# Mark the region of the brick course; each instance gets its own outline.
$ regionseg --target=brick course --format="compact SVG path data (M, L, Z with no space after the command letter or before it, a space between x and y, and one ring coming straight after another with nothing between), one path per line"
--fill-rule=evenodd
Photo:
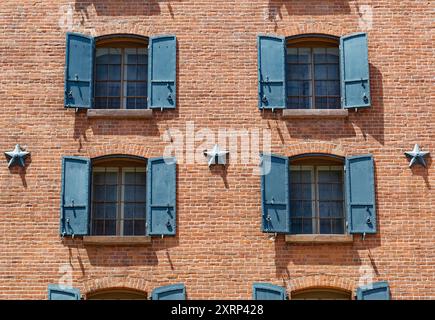
M426 169L420 166L409 168L405 153L416 143L435 154L433 63L434 59L433 2L426 0L354 0L270 0L210 1L200 0L144 1L134 0L18 1L3 0L0 5L0 123L3 129L0 135L0 151L10 151L16 143L27 146L31 154L25 169L15 168L8 169L6 159L0 167L0 299L46 299L48 283L56 283L62 275L61 266L70 265L73 271L73 285L86 294L97 290L118 287L142 290L149 293L155 287L178 282L185 283L189 299L250 299L252 282L264 281L286 286L288 291L320 286L339 288L355 292L362 265L374 269L375 279L389 281L393 299L435 299L434 169L430 157ZM358 235L352 244L287 244L281 234L272 242L260 230L261 217L260 178L251 174L255 164L230 164L226 171L203 164L179 164L177 171L177 237L153 239L151 245L140 247L85 247L79 239L61 241L59 234L59 211L61 179L61 156L66 155L96 156L121 153L150 157L162 155L166 143L160 138L168 127L183 130L187 121L193 121L197 129L208 128L215 132L220 128L236 129L269 128L272 134L272 152L288 156L310 152L322 152L340 155L373 154L375 160L378 233L363 240ZM368 31L372 108L349 114L348 119L282 119L280 112L260 112L257 107L257 59L256 36L260 33L272 33L289 36L304 33L324 33L339 36L363 30L359 12L364 4L373 9L373 27ZM131 33L143 35L176 34L178 43L177 80L177 109L172 111L154 111L153 119L87 119L84 112L77 113L63 108L65 45L66 30L96 35L116 33Z

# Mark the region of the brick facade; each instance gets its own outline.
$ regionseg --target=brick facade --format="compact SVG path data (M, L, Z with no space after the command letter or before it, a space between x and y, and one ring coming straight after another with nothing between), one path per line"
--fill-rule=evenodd
M329 287L355 292L363 267L373 270L375 280L388 280L393 299L435 299L434 169L429 156L427 169L417 165L410 169L404 153L418 143L426 151L435 152L433 105L433 64L434 60L432 18L433 2L418 0L379 0L359 1L336 0L144 1L137 0L7 1L0 3L0 97L1 151L10 151L17 142L32 152L24 168L8 168L5 158L0 168L0 299L46 299L48 283L57 283L70 265L74 284L85 295L100 289L129 288L149 292L155 287L181 282L186 285L188 299L250 299L252 283L262 281L285 286L288 292L313 287ZM167 143L161 137L168 128L185 131L186 121L192 121L197 129L208 128L215 133L220 129L270 129L272 152L288 156L311 152L341 155L373 154L375 162L378 234L354 237L353 244L288 244L281 234L273 241L260 230L261 216L260 179L252 174L255 164L230 163L226 170L218 167L209 169L206 164L180 163L177 169L177 237L154 238L149 246L85 246L79 238L62 240L59 235L59 199L61 183L61 157L65 155L98 156L112 154L127 154L148 157L161 156ZM347 119L282 119L281 112L259 111L257 105L257 33L271 33L288 36L306 33L321 33L339 36L360 31L368 31L372 108L351 113ZM178 43L177 80L177 106L176 110L154 111L152 119L88 119L85 112L65 109L63 105L64 88L65 34L68 30L96 36L115 33L154 34L176 34ZM373 13L371 26L368 16L363 9Z

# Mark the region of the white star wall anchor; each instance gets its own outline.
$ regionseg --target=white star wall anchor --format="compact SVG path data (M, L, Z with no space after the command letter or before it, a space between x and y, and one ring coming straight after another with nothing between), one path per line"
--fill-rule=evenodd
M25 167L25 159L30 153L31 152L23 151L19 144L16 144L16 145L13 151L5 152L5 155L10 158L9 162L8 163L8 168L12 167L13 166L18 165L22 167Z
M425 151L421 151L420 146L417 144L415 144L413 151L405 152L405 154L408 158L412 158L410 160L409 167L411 167L415 164L418 163L426 167L426 163L424 159L425 156L429 155L429 152Z
M229 152L224 150L220 150L219 144L215 144L212 150L209 151L207 150L204 151L204 155L206 155L208 160L208 165L209 167L214 164L225 165L226 165L226 161L227 155Z

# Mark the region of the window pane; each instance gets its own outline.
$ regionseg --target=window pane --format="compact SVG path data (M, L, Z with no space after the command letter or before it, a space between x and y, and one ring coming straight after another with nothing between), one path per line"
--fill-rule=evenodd
M290 63L298 63L298 49L296 48L287 48L287 62Z
M120 81L121 79L121 66L119 65L109 65L108 68L108 80Z
M138 59L137 62L139 64L146 64L148 63L148 59L147 52L148 52L147 48L138 48L137 51L138 54L137 59Z
M106 65L97 65L96 70L96 80L99 81L104 80L108 80L108 66Z
M92 224L92 234L95 235L104 235L104 220L94 220Z
M319 109L328 109L328 98L326 97L317 97L315 98L316 108Z
M107 83L105 82L98 82L96 83L95 92L95 96L98 97L106 97L107 95Z
M147 66L145 65L138 65L137 68L137 79L140 80L146 80L147 78Z
M315 92L316 96L327 96L328 94L328 82L326 81L316 81L315 84L316 88L314 89L316 90Z
M116 220L105 220L105 230L104 234L107 235L116 235Z
M137 53L136 48L126 48L125 51L125 58L126 64L136 64L137 62Z
M130 203L125 203L124 206L124 219L134 219L135 215L135 205Z
M109 98L108 101L108 108L111 109L119 109L120 107L120 99L119 97L117 98Z
M129 202L134 202L135 200L135 186L133 185L125 185L124 188L124 201Z
M108 203L110 204L105 204L105 219L116 219L117 217L117 212L116 212L117 207L116 203Z
M107 98L96 98L95 101L95 108L98 109L106 108L107 106Z
M136 107L136 102L135 104L136 99L134 98L127 98L126 107L128 109L135 109Z
M124 80L137 80L137 66L135 65L126 65L125 68L124 73L125 71L124 78L125 76Z
M315 64L322 63L326 63L327 61L326 52L326 48L313 48L314 62Z
M136 96L136 83L131 81L127 82L127 93L126 95L127 97Z
M134 235L144 235L145 233L145 221L143 220L135 220L134 225Z
M327 71L328 79L333 80L339 80L339 69L338 64L330 64L325 66L327 66Z
M298 49L299 57L298 62L301 63L311 63L311 48L300 48Z
M330 63L339 63L339 49L337 48L328 48L326 49L327 57L327 62Z
M98 203L94 203L93 208L93 213L94 211L93 218L96 219L104 219L105 214L104 213L104 204Z
M328 84L328 95L331 96L340 96L340 90L339 81L329 81Z
M107 83L108 87L108 96L113 97L120 97L121 92L120 92L121 87L120 82L109 82Z
M145 219L146 215L146 205L144 204L136 204L135 209L135 218L138 219Z
M306 80L311 79L311 65L307 64L302 64L300 65L291 65L289 72L289 79L292 80Z
M105 201L105 186L103 185L95 185L94 188L94 201L100 202Z
M121 49L119 48L110 48L110 52L109 63L112 64L121 64Z
M139 96L146 96L147 94L147 87L145 82L138 82L136 86L136 95Z
M330 234L332 233L331 224L331 220L327 219L321 219L320 222L320 234Z
M145 186L143 186L137 185L135 189L135 201L138 202L145 202L146 197Z
M116 202L117 200L117 186L115 185L106 185L105 201L108 202Z
M124 220L124 235L126 236L130 236L134 235L134 220Z
M107 48L97 48L96 51L96 63L99 64L108 64L109 62L109 49Z
M340 98L338 97L332 98L334 97L328 97L328 104L329 108L334 109L339 108L341 107L340 102Z
M144 98L137 98L136 101L136 108L138 109L142 109L147 107L147 100Z

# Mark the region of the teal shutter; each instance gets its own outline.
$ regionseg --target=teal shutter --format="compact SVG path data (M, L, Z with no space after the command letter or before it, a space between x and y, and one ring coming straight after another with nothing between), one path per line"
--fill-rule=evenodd
M343 36L340 40L340 53L341 75L341 84L342 106L344 108L355 108L370 107L371 105L369 71L368 53L367 34L365 33L350 34L352 35Z
M48 300L80 300L81 296L80 294L80 290L75 288L58 285L53 284L49 284L51 285L48 285Z
M290 233L290 213L289 190L289 162L288 157L266 154L262 154L261 159L262 172L261 179L262 207L262 228L263 232L280 233Z
M149 61L148 70L148 107L150 108L171 109L176 107L176 37L173 35L166 35L162 36L156 36L150 38L148 61Z
M90 159L78 157L63 157L62 162L62 180L61 203L61 219L60 223L62 235L88 235L88 230L89 213L90 175L91 168L90 163Z
M285 38L281 37L265 35L260 35L257 40L258 52L258 84L259 98L258 105L260 109L282 109L286 108L286 82L285 77L286 59Z
M387 282L385 281L381 281L383 282L378 282L368 285L357 288L357 300L390 300L390 290Z
M147 229L146 231L148 235L176 235L176 162L175 158L169 157L167 158L153 158L148 160L147 175Z
M346 158L346 190L347 212L348 229L350 233L376 233L376 219L375 196L374 171L374 164L372 155L363 155Z
M93 102L93 84L94 62L94 55L95 43L93 37L75 33L66 33L66 53L65 76L65 90L64 101L65 107L72 108L92 108Z
M186 290L184 284L173 284L175 285L170 285L156 288L152 291L151 298L153 300L186 300Z
M253 300L287 300L287 298L286 289L283 287L274 285L267 283L254 283L253 286Z

